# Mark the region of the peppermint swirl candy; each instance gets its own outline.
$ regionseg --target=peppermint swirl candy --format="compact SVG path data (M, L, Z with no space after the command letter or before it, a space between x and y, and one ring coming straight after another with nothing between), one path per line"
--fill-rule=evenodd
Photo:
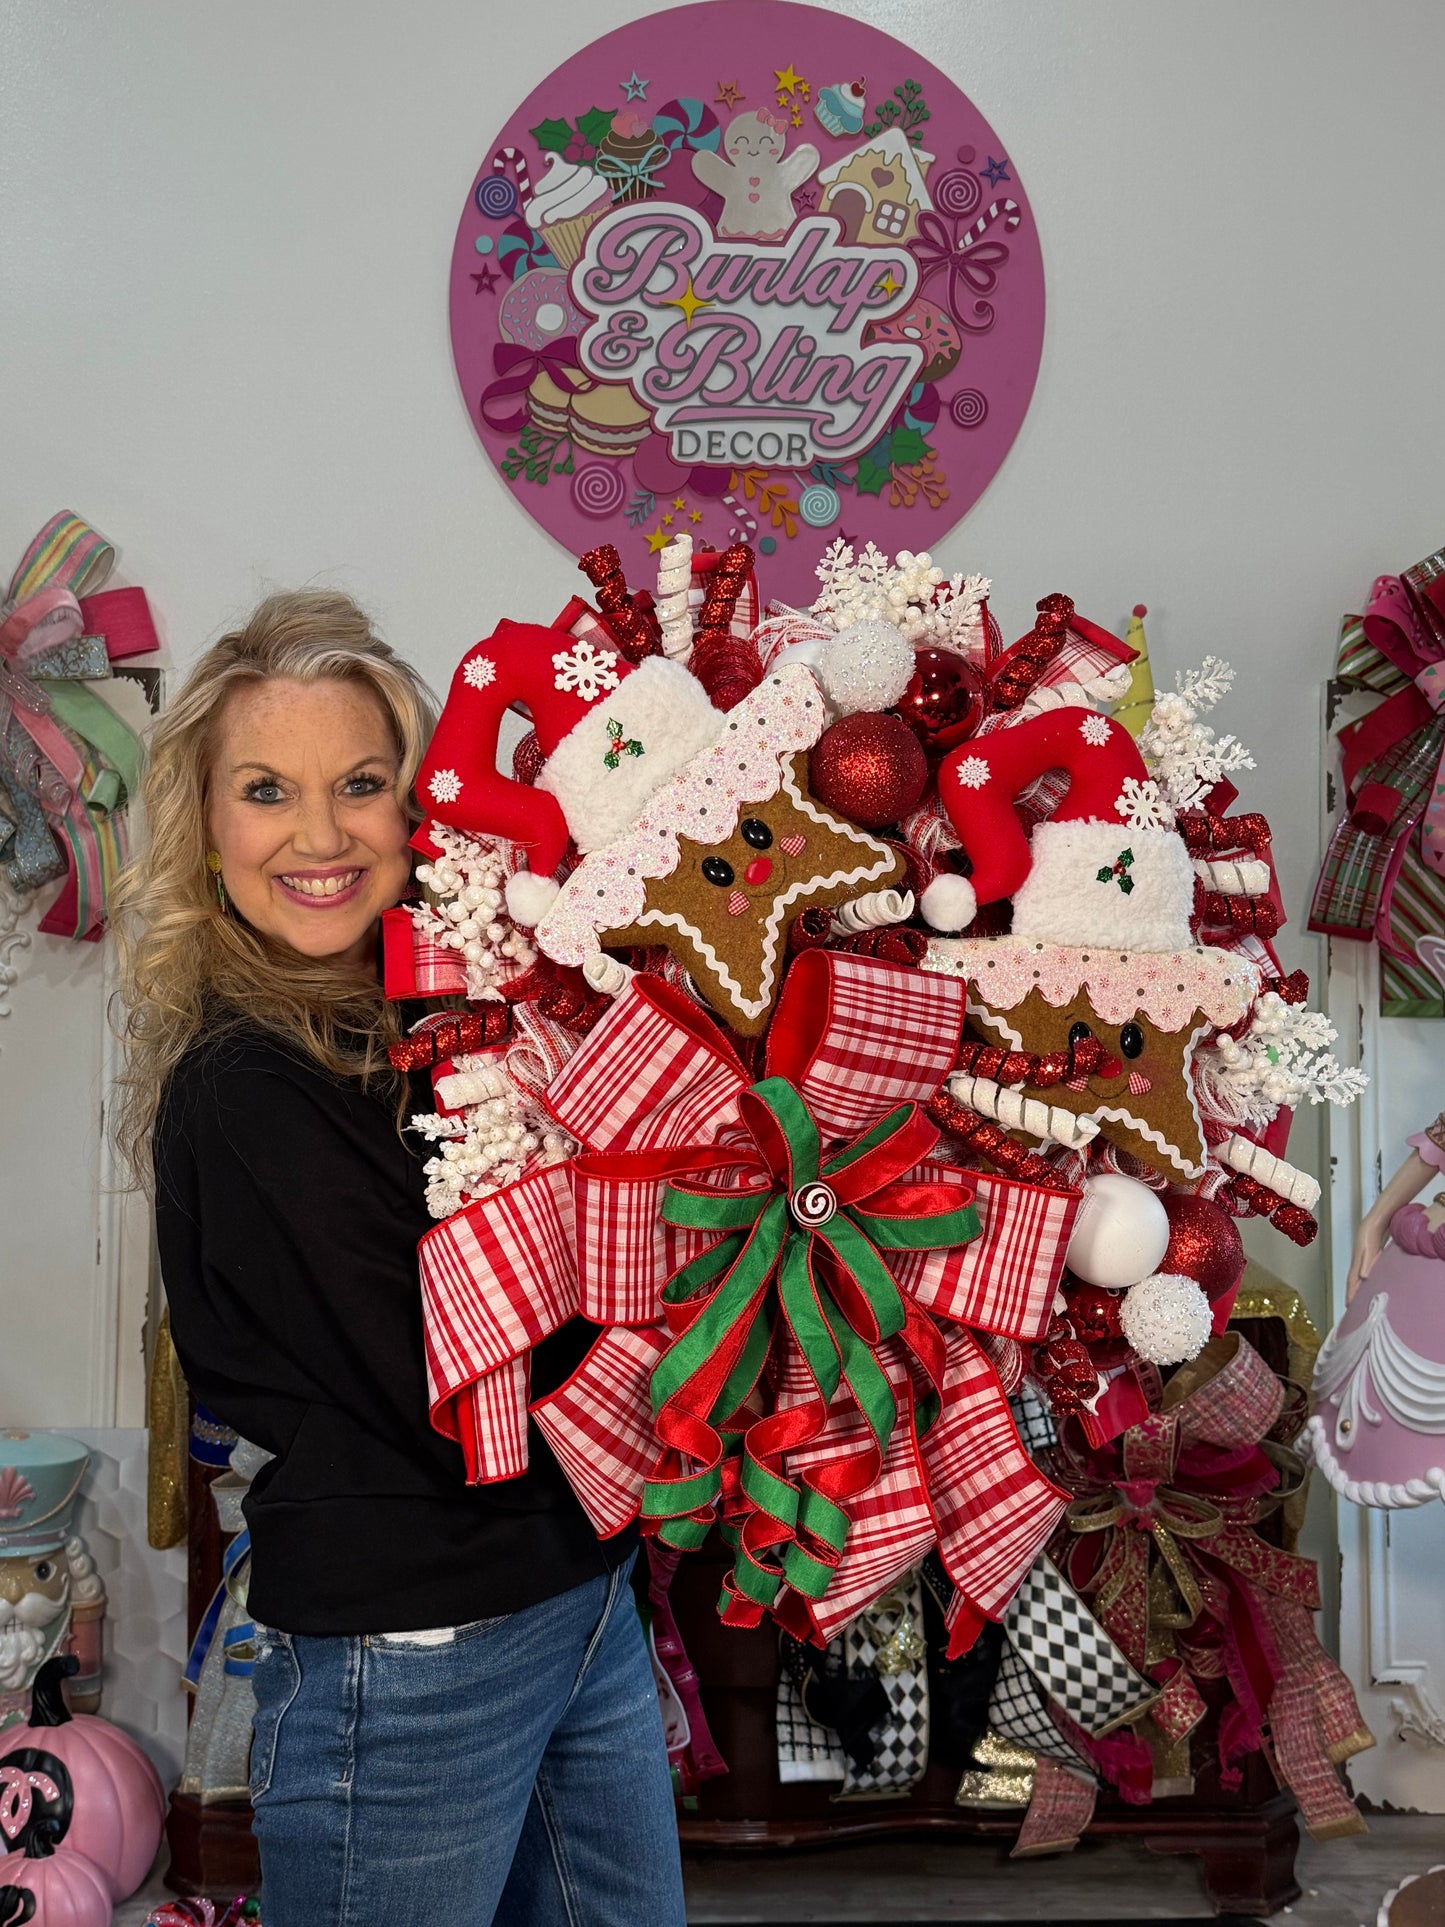
M969 388L958 391L951 399L949 407L950 415L955 424L964 429L978 428L987 417L988 409L987 397L978 389Z
M480 214L490 219L507 219L518 209L519 196L515 182L495 172L478 182L475 192L475 202Z
M977 207L982 197L982 186L976 174L959 169L946 173L930 191L934 205L940 212L951 217L966 217Z
M827 1183L820 1179L800 1185L789 1200L790 1212L796 1222L806 1229L816 1229L827 1223L835 1214L838 1208L835 1194Z
M801 492L798 504L798 511L802 519L809 527L818 528L827 527L837 520L840 513L840 500L835 490L826 484L818 483L810 486Z
M721 129L718 119L701 99L694 97L682 97L667 103L658 110L652 121L653 131L660 137L671 153L682 147L694 151L718 151Z
M615 514L621 509L626 498L626 484L619 469L608 463L592 463L579 468L572 479L571 495L574 506L582 513L591 517L602 518Z

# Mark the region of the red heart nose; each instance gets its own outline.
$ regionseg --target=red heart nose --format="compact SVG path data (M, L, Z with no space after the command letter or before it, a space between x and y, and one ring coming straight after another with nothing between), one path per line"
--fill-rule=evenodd
M771 857L759 856L749 863L744 872L744 881L751 885L766 883L771 876L773 867Z

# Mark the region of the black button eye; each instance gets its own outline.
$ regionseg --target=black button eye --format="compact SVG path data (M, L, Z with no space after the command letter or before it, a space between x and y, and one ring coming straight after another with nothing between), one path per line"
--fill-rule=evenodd
M1088 1024L1081 1021L1072 1025L1068 1034L1067 1042L1070 1047L1077 1047L1085 1041L1092 1039L1094 1034Z
M718 887L729 887L734 881L734 872L732 867L724 858L713 856L702 860L701 871L704 879Z
M760 819L748 818L743 820L740 827L743 840L754 849L765 850L772 845L773 835L768 825Z
M1131 1022L1122 1028L1119 1035L1119 1047L1125 1057L1131 1059L1137 1058L1145 1049L1145 1038L1140 1026Z
M34 1568L34 1575L38 1582L45 1583L53 1576L54 1568L50 1561L41 1561Z

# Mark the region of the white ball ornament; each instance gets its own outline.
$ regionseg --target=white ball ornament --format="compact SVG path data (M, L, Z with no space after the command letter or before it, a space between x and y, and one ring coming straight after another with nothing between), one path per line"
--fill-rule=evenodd
M1066 1264L1073 1275L1102 1288L1117 1289L1131 1286L1156 1271L1168 1247L1170 1232L1168 1217L1159 1196L1143 1183L1119 1174L1103 1173L1085 1180L1082 1200L1067 1251Z
M824 692L839 715L883 711L899 701L914 673L915 664L912 650L894 623L875 618L859 621L835 634L821 649L816 667Z
M1180 1363L1196 1357L1212 1333L1212 1312L1207 1294L1195 1280L1178 1273L1156 1273L1135 1284L1124 1295L1120 1305L1120 1323L1123 1336L1140 1357L1161 1366Z

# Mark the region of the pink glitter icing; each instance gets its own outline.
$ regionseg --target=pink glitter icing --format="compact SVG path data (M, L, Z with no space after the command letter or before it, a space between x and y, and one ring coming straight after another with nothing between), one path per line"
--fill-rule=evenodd
M965 978L992 1008L1013 1009L1035 988L1057 1009L1086 989L1097 1015L1106 1023L1126 1023L1140 1011L1163 1032L1179 1031L1198 1009L1218 1028L1231 1028L1246 1015L1259 991L1260 975L1256 965L1234 953L1202 947L1175 953L1124 952L1077 948L1010 939L937 939L930 942L924 968Z
M718 741L694 758L650 799L628 832L581 861L536 929L537 943L557 964L578 965L599 950L598 931L621 929L633 923L644 908L647 880L671 875L679 863L679 836L713 846L733 834L742 805L768 800L781 787L783 758L814 745L828 720L817 684L805 664L783 664L732 711Z

